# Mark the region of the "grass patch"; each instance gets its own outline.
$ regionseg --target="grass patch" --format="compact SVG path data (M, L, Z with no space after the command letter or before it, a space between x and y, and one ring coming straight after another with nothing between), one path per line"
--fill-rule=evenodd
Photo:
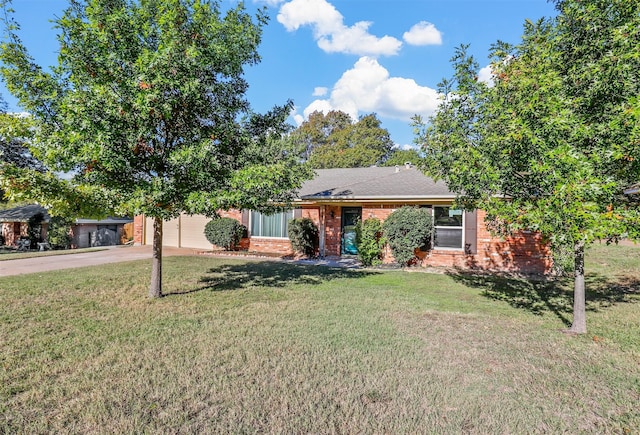
M640 388L638 302L639 251L606 247L589 253L589 335L576 337L560 334L571 306L569 282L529 284L525 281L416 273L360 271L207 257L170 257L165 259L165 297L154 301L146 299L151 262L142 261L0 279L0 433L90 432L327 433L486 433L553 432L630 433L640 427ZM595 264L606 257L607 266Z
M17 251L14 249L0 248L0 261L14 260L21 259L53 256L77 254L87 252L101 251L107 249L103 247L95 247L91 248L85 248L62 250L34 251L26 251L28 252Z

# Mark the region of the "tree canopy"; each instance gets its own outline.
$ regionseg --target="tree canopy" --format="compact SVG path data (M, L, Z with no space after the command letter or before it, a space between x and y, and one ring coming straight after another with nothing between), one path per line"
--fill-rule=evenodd
M366 167L383 163L388 157L392 151L393 143L387 130L381 127L381 123L375 114L365 115L355 122L348 114L340 111L331 111L326 114L319 112L315 112L292 133L292 141L303 149L303 157L315 168L337 168Z
M162 220L174 217L182 212L214 215L218 209L239 208L261 209L271 202L287 202L310 171L298 164L298 156L287 150L282 137L288 130L285 120L293 105L290 101L266 114L253 113L245 96L248 85L243 76L243 66L259 63L258 47L267 18L263 8L252 16L241 4L223 11L218 1L211 0L72 0L60 18L55 19L60 47L57 65L49 73L34 62L19 38L19 26L9 13L5 21L7 36L0 52L3 64L0 71L10 91L37 122L33 151L51 170L75 174L72 180L56 191L44 188L46 181L14 167L3 173L4 183L11 190L25 190L42 204L54 206L78 192L90 192L101 199L93 211L141 214L154 218L154 266L150 295L160 296ZM3 7L10 12L10 0L3 0Z
M41 172L45 171L44 165L32 155L28 147L29 139L32 135L32 130L33 124L29 116L7 113L6 110L6 103L0 96L0 173L4 167L11 166L24 169L26 168ZM0 203L6 202L5 192L0 182Z
M640 175L640 142L638 138L637 100L640 93L640 3L634 0L565 0L556 2L558 16L525 23L523 39L515 46L500 41L492 47L493 85L478 82L479 66L462 45L451 60L455 71L453 80L444 80L439 87L444 99L428 126L416 119L419 129L418 141L424 145L426 172L433 176L444 179L465 207L486 209L494 230L505 234L524 229L539 231L548 238L558 263L560 253L570 251L575 275L573 332L586 333L584 274L584 248L597 239L615 241L622 237L639 238L640 224L638 209L623 192Z
M413 148L407 149L393 148L388 157L380 166L401 166L407 163L418 164L416 163L420 162L423 156L419 151Z

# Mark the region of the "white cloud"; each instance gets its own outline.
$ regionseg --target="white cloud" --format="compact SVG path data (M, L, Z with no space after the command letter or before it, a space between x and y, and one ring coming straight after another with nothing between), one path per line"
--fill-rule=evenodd
M344 18L336 8L325 0L291 0L281 6L277 19L288 31L294 31L303 26L307 25L312 27L314 36L320 48L326 52L332 53L336 52L349 54L374 56L383 55L396 55L403 43L399 40L390 36L379 38L367 32L371 22L361 21L348 28L344 23Z
M315 96L324 96L327 94L328 90L328 88L326 87L315 87L312 95Z
M314 111L321 111L325 113L331 110L340 110L349 114L352 118L357 119L359 114L375 112L382 117L387 117L408 122L415 113L426 117L434 113L440 102L437 91L428 87L420 86L412 79L397 77L390 77L389 72L374 59L369 57L362 57L355 64L353 68L345 72L334 86L328 99L317 99L304 109L305 119Z
M304 118L307 119L311 113L318 111L318 112L322 112L326 114L332 110L336 110L329 100L314 100L311 104L304 109ZM340 110L342 109L337 109Z
M293 120L298 128L304 121L304 116L298 113L298 108L294 107L290 113L289 115Z
M486 83L489 87L493 87L494 83L493 78L493 71L491 65L488 65L479 70L478 79L478 81Z
M409 31L404 33L403 38L408 44L421 46L424 45L442 45L442 33L436 28L434 24L424 21L422 21L412 27Z

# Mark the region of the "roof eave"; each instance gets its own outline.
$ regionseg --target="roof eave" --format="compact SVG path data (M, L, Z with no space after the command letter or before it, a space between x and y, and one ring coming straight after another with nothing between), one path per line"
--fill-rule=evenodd
M455 195L371 195L367 196L304 196L297 201L332 201L355 200L360 200L367 201L365 200L386 201L423 201L432 200L455 199Z

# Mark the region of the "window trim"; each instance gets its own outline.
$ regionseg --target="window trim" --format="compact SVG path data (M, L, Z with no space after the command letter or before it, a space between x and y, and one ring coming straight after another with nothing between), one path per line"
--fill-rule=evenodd
M460 209L453 209L456 210L461 210L462 212L461 216L462 216L461 226L439 226L435 225L435 208L443 208L452 209L451 205L443 206L445 205L432 205L432 216L434 224L434 229L431 240L431 245L433 246L433 250L450 251L464 251L465 247L465 215L464 210ZM436 246L436 233L438 228L447 229L460 229L461 233L461 247L444 247Z
M255 210L250 210L248 222L249 237L252 238L268 239L275 240L289 240L288 234L282 237L272 236L255 235L252 230L253 228L253 219L254 213L259 213L260 216L267 216L263 213ZM281 213L287 219L286 225L288 231L288 223L293 219L295 214L294 209L286 209L282 211L276 213ZM260 221L260 232L262 232L262 221ZM287 216L288 213L291 216Z

